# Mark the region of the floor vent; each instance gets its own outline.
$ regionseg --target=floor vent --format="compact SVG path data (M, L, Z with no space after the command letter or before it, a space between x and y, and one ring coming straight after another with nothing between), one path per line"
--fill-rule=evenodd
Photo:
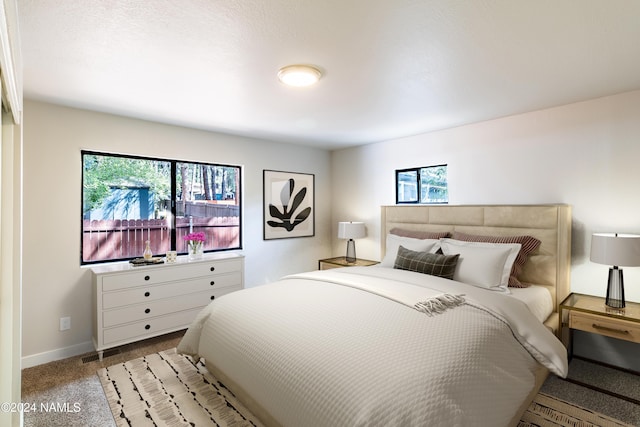
M82 358L82 363L84 364L95 361L99 360L99 355L96 353ZM103 353L103 359L111 356L116 355L121 353L119 349L118 348L114 348L114 349L105 350Z

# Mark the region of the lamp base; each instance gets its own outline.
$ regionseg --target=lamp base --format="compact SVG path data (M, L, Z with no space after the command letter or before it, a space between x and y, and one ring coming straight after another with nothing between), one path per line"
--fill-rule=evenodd
M615 308L624 308L625 304L623 278L623 270L618 268L616 265L609 269L607 293L605 304L610 307Z
M356 261L356 257L355 242L353 239L349 239L347 243L347 246L345 259L347 263L355 263Z

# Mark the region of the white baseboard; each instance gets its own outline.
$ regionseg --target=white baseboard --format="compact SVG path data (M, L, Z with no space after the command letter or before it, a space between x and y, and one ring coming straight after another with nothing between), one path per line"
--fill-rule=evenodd
M95 351L92 341L88 341L83 343L74 345L69 347L62 348L36 354L22 357L21 361L22 369L23 369L63 359L76 356L90 352Z

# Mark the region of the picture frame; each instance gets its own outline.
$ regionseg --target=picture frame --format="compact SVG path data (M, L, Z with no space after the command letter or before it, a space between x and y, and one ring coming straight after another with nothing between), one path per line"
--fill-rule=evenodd
M310 174L270 170L263 170L263 240L305 237L311 237L315 235L315 174Z

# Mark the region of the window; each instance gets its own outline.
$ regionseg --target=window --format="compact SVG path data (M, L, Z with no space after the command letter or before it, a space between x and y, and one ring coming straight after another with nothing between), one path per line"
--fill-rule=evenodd
M439 165L425 167L396 170L396 204L412 203L429 204L448 203L447 165Z
M142 256L147 239L154 255L163 255L170 249L186 254L187 250L183 237L191 232L205 232L204 251L217 251L241 248L241 168L237 166L128 156L82 151L82 201L81 264L130 259Z

